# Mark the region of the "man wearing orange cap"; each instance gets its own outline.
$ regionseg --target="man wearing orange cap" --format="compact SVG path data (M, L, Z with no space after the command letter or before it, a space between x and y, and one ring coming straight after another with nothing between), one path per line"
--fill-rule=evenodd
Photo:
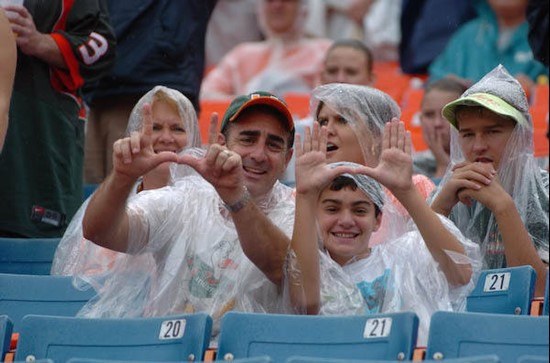
M294 126L290 112L283 101L265 91L234 98L222 120L221 133L217 134L217 117L213 117L210 132L210 144L207 151L192 149L179 155L153 152L149 137L152 127L148 105L144 111L144 135L135 134L114 143L113 172L97 190L88 207L83 222L84 237L102 246L129 254L128 258L117 266L101 291L99 301L86 307L81 315L90 316L151 316L185 312L207 311L216 320L226 311L232 309L263 312L281 311L277 289L282 279L282 269L293 227L294 211L293 191L277 181L291 157L294 134ZM188 175L175 179L172 186L144 193L127 200L131 187L139 176L163 162L175 162L174 175ZM149 263L135 263L134 257L150 255Z

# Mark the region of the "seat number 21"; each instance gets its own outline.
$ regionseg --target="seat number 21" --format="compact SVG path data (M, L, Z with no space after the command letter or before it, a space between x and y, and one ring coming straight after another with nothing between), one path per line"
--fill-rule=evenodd
M368 339L369 338L377 338L386 337L390 334L392 322L392 318L374 318L372 319L368 319L366 322L363 336Z

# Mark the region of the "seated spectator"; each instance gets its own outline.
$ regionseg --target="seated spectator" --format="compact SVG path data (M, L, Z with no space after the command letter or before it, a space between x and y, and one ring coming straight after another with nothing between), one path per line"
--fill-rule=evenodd
M359 40L351 39L341 39L335 41L326 52L323 69L321 73L321 84L336 83L341 83L363 85L372 85L374 81L373 66L374 59L371 50Z
M405 132L404 124L395 119L385 125L382 151L379 164L374 168L347 162L326 164L327 129L319 131L315 126L312 137L307 131L302 149L300 138L297 138L296 189L296 217L292 242L292 249L296 258L289 272L291 297L299 310L306 308L308 313L334 314L351 313L377 313L403 311L414 311L420 318L419 344L425 346L431 314L439 310L460 310L465 308L465 298L474 286L480 266L479 246L464 237L452 222L432 211L413 184L410 134ZM416 227L401 237L373 247L369 240L384 218L385 193L378 182L383 183L410 213ZM319 239L322 243L320 256L312 252L317 250Z
M244 43L238 46L228 53L212 71L204 79L201 90L201 97L206 98L232 97L238 94L248 93L258 89L266 90L281 97L287 92L308 92L315 87L318 83L324 55L331 43L329 39L316 39L306 38L303 34L303 24L307 11L307 0L259 0L258 5L258 15L260 24L266 37L265 41Z
M16 65L17 54L15 38L9 22L5 16L4 12L0 8L0 48L2 51L0 54L0 63L2 66L0 69L0 152L1 154L8 126L9 114L9 106L10 104Z
M423 138L429 148L428 150L413 154L413 169L415 173L423 174L431 178L434 183L438 184L441 178L445 174L450 158L450 136L449 132L450 126L446 120L442 117L442 110L445 105L460 97L466 88L463 84L450 78L444 78L427 84L421 104L420 117Z
M83 219L83 237L103 247L128 254L127 258L119 260L99 291L99 299L88 304L79 314L90 317L116 317L159 316L185 312L206 312L214 318L216 333L220 317L228 310L275 312L280 310L279 290L294 217L293 190L277 182L292 154L294 131L292 116L284 103L269 93L258 92L234 98L222 120L221 134L217 134L217 118L213 118L209 136L210 144L207 150L193 149L182 155L166 152L154 153L151 136L153 126L150 113L144 113L144 133L116 141L113 172L92 196ZM128 200L136 181L158 165L170 161L197 172L179 179L173 186L143 192ZM153 255L146 265L141 257L147 254Z
M376 89L364 86L341 84L328 84L316 88L313 92L311 105L317 122L322 126L326 126L328 135L327 154L327 162L335 162L346 161L373 167L378 165L382 151L383 133L385 123L400 116L400 109L393 99L385 93ZM407 212L389 190L385 190L388 196L386 205L385 216L380 230L371 237L371 245L396 238L406 232L409 217ZM434 183L427 177L423 175L413 175L413 182L425 200L435 188Z
M152 142L154 153L166 151L178 153L186 147L200 147L200 138L196 113L190 100L178 91L161 86L157 86L142 97L133 108L128 122L127 137L138 131L143 137L144 105L150 104L153 119ZM82 221L89 199L83 204L73 218L61 240L54 257L51 271L52 275L83 275L104 273L112 268L117 258L124 255L99 246L83 238L82 231ZM171 163L163 163L139 178L131 193L132 196L144 190L161 188L171 183L169 167Z
M223 57L233 48L243 42L258 41L263 40L263 36L259 27L256 10L256 4L257 0L218 0L208 23L205 45L206 67L207 72L220 62Z
M499 65L465 92L461 97L445 106L442 113L451 125L451 163L438 188L431 206L436 212L449 217L468 238L478 243L483 254L485 268L500 268L508 266L531 265L537 273L536 296L543 296L548 261L549 225L548 172L538 167L533 154L533 127L526 96L518 81L511 76L503 66Z
M346 38L356 39L367 45L373 51L376 61L396 61L398 57L398 47L401 35L399 25L399 20L402 0L320 0L312 1L310 7L311 11L306 23L306 32L312 35L329 38L335 40Z
M477 0L478 17L463 25L453 36L444 50L429 67L429 74L432 81L451 75L470 83L476 82L499 64L503 64L513 76L518 79L528 93L539 75L548 75L548 71L541 63L534 59L528 40L528 24L525 17L527 0L502 1L498 0Z

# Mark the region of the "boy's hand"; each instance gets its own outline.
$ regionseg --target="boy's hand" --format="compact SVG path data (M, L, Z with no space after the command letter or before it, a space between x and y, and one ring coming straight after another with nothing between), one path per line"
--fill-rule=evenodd
M467 197L459 199L459 193L465 190L478 191L484 186L490 185L496 175L496 171L491 163L471 162L463 162L453 167L453 173L450 179L442 188L432 205L435 211L444 215L448 215L454 206L460 201L469 204Z
M502 187L499 182L497 176L494 176L492 181L487 185L480 185L479 189L466 188L459 190L457 196L460 202L468 206L472 206L472 200L475 200L482 204L495 213L503 208L503 206L510 205L505 202L509 202L510 196Z

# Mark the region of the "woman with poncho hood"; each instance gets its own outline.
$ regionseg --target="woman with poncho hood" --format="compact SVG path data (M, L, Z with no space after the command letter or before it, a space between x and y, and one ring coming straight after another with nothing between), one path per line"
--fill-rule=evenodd
M132 110L127 127L127 136L141 131L143 122L143 109L145 104L150 104L152 108L154 123L153 127L156 141L154 147L156 152L166 151L179 152L186 147L200 147L200 138L197 117L191 102L179 91L162 86L156 86L139 100ZM73 218L64 235L56 251L52 264L51 275L58 275L102 274L112 268L117 258L125 256L124 254L115 252L99 246L85 239L82 234L82 219L89 201L89 198L83 204ZM141 178L134 189L134 194L140 191L158 188L168 185L172 182L168 163L164 163ZM168 116L168 125L163 125Z
M349 161L372 167L377 166L382 150L382 137L385 124L394 118L400 118L400 110L396 102L387 94L377 89L365 86L333 83L317 87L312 94L310 109L314 118L321 126L326 125L328 134L327 155L327 162ZM388 239L393 239L404 233L408 228L409 215L406 211L386 188L387 202L384 207L384 217L381 228L372 237L370 244L374 245ZM426 200L435 187L434 183L427 177L423 175L413 175L413 182Z
M282 98L288 92L309 92L318 84L325 53L331 44L331 40L319 38L305 38L303 28L307 14L308 0L296 0L278 1L258 0L257 12L260 25L266 39L258 42L247 42L237 46L224 57L217 66L204 79L201 89L201 98L208 98L232 97L239 94L246 94L259 89L270 92Z
M538 167L533 154L533 125L526 96L518 81L510 75L503 66L499 65L466 91L462 96L444 107L443 114L451 124L451 162L433 198L432 207L435 211L449 217L467 237L478 243L483 254L485 268L499 268L508 266L531 265L537 273L536 296L543 296L548 261L549 225L548 172Z

